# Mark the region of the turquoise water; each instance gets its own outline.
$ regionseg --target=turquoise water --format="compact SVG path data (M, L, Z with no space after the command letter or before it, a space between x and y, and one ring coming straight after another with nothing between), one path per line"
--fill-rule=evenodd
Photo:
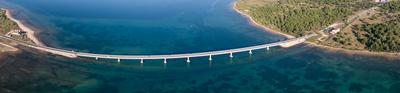
M400 59L389 59L381 57L353 55L338 53L334 53L321 49L302 46L297 46L287 49L275 48L270 51L254 51L255 55L240 54L231 59L226 56L220 56L210 63L204 58L199 58L187 65L184 59L173 61L164 66L161 60L148 60L145 64L141 65L137 62L126 62L118 63L111 61L104 60L95 62L90 59L68 59L40 54L26 52L22 54L1 56L2 59L0 71L1 75L0 83L0 92L9 91L20 93L398 93L400 88Z
M389 58L374 56L367 56L332 52L322 49L314 48L304 44L289 48L273 48L269 51L265 50L256 50L252 56L247 53L238 53L232 59L225 55L215 56L213 61L209 62L207 57L201 58L193 58L191 63L187 64L184 59L169 60L167 64L163 64L161 60L145 60L145 64L140 64L138 60L122 60L121 64L113 60L100 59L99 61L89 58L70 59L57 56L39 53L28 49L18 54L1 54L0 59L0 93L14 92L19 93L398 93L400 88L400 58ZM246 19L230 9L231 0L99 0L8 0L0 2L0 6L12 8L16 17L24 20L28 24L43 31L39 35L47 45L60 48L97 53L126 54L153 54L182 53L203 51L225 49L278 41L285 38L272 34L250 25Z
M95 53L124 54L155 54L184 53L235 48L272 42L284 39L283 37L272 34L250 25L246 19L234 11L231 7L232 0L131 0L56 0L42 0L38 1L24 0L10 0L8 4L17 11L14 15L28 15L18 17L26 20L33 26L44 31L39 35L48 46Z

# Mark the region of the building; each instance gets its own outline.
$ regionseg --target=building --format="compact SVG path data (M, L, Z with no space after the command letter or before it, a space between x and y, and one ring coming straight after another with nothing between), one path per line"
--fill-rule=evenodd
M374 2L379 3L385 3L390 1L388 0L374 0Z
M340 32L341 29L340 28L329 27L323 31L330 34L338 34L336 33Z
M17 36L23 36L27 33L26 32L19 29L15 29L17 30L11 30L8 36L12 36L10 35Z
M339 28L335 29L334 29L329 32L331 34L338 34L336 33L340 32L341 29Z

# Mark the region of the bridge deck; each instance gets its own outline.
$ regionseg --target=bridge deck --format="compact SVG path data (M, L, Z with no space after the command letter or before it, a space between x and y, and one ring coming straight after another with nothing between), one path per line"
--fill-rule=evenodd
M268 47L270 47L279 46L280 42L276 43L274 43L261 45L248 47L233 49L224 50L205 52L196 53L178 54L159 55L110 55L100 54L82 53L76 53L77 56L86 57L95 57L99 58L116 59L175 59L179 58L196 57L201 57L213 55L218 55L234 53L249 51L251 50L264 49Z
M218 55L229 54L234 53L243 52L260 49L263 49L276 46L281 46L285 44L293 44L293 45L301 43L305 41L306 39L316 35L317 34L312 34L293 39L291 39L284 41L266 44L241 48L223 50L206 52L195 53L179 54L158 55L118 55L100 54L88 53L80 52L76 52L60 49L43 46L27 44L20 41L17 41L19 44L23 45L40 50L52 53L69 57L90 57L95 58L116 59L172 59L183 58L200 57ZM2 36L0 36L2 38L3 38L16 41L16 40L13 39L8 37Z

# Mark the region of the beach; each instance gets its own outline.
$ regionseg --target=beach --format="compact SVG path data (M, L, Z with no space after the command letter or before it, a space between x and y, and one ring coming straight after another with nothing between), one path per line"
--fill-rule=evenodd
M306 44L310 45L312 47L316 47L324 49L331 52L339 52L347 54L356 54L370 56L383 56L389 58L399 58L400 54L400 53L396 53L384 52L376 52L365 50L352 50L341 48L334 47L318 44L311 42L306 42Z
M38 45L43 45L41 46L45 45L41 42L39 40L35 35L36 31L35 31L24 24L23 23L22 21L18 20L12 16L11 12L12 12L11 10L7 9L1 9L6 11L6 15L8 18L16 23L23 32L24 30L27 34L27 37L33 41L34 43Z
M247 14L241 11L237 8L237 1L236 1L234 2L233 2L232 6L234 11L238 12L240 14L245 17L249 20L251 24L257 27L259 27L265 30L266 31L276 34L281 35L287 38L295 38L295 36L289 35L282 32L277 31L273 30L272 29L261 24L256 22L254 19L254 18Z
M3 52L14 52L20 50L12 46L2 43L0 43L0 53Z

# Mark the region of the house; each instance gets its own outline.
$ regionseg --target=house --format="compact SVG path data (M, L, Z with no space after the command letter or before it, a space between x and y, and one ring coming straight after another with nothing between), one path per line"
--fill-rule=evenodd
M388 0L374 0L374 2L379 3L385 3L390 1Z
M21 36L25 35L26 33L27 32L17 29L15 30L11 30L10 33L11 31L10 35Z
M335 29L334 29L329 32L331 34L335 34L339 32L340 32L341 29L339 28Z
M329 27L323 31L330 34L338 34L336 33L340 32L341 29L340 28Z

